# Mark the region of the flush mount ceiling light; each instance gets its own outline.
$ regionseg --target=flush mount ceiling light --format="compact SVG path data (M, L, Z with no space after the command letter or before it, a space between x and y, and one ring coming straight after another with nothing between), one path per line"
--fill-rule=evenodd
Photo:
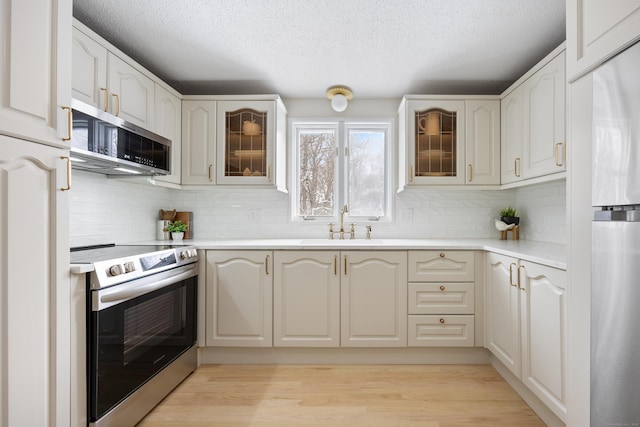
M341 112L346 110L349 101L353 98L353 94L349 88L342 86L333 86L327 90L327 98L331 100L331 105L333 109L337 112Z

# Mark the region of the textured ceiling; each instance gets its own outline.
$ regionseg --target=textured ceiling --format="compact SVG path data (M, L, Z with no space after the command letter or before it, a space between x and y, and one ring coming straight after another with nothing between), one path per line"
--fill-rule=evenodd
M435 94L496 94L501 92L565 39L565 0L74 0L74 16L183 94L214 94L277 93L286 98L323 98L328 87L339 84L349 86L357 98L393 98L412 93Z

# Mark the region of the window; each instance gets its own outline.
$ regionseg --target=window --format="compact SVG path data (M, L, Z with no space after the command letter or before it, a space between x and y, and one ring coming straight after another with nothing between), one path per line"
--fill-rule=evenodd
M391 122L351 122L347 121L325 122L293 122L293 185L292 206L294 219L335 221L342 206L347 205L349 217L355 220L389 220L390 202L389 179L390 141Z

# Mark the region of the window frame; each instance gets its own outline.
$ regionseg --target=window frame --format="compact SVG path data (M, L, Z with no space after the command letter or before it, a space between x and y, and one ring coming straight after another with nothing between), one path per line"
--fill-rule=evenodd
M321 119L290 119L290 154L288 164L290 171L289 175L290 201L290 218L292 222L302 223L306 222L327 224L339 222L339 213L343 206L349 202L348 161L346 151L349 143L347 139L350 130L370 131L382 131L384 135L385 170L384 179L384 215L376 217L366 216L353 216L347 213L348 221L356 223L371 222L393 222L393 186L394 172L393 165L394 153L392 141L394 137L394 119L339 119L323 118ZM298 137L300 132L308 129L327 130L336 130L336 145L334 179L334 203L332 216L306 216L298 215L300 192L299 184L300 174Z

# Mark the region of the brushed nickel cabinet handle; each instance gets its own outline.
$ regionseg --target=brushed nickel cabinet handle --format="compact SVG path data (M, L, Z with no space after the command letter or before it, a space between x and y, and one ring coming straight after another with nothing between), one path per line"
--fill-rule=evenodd
M520 160L522 160L518 157L514 159L514 173L516 177L520 177L520 173L519 168Z
M65 160L66 160L67 166L66 171L67 169L67 174L66 187L63 187L59 189L62 191L67 191L71 189L71 174L72 172L71 161L70 157L64 156L60 156L60 159Z
M338 256L336 255L334 255L334 275L337 275L337 260Z
M109 104L108 100L109 100L107 88L102 87L98 89L103 92L103 101L104 107L103 109L106 113L108 110L108 104Z
M472 164L470 164L468 165L469 173L469 182L472 182L473 176Z
M265 274L268 275L269 275L269 261L270 257L267 253L265 260Z
M347 257L345 254L344 259L344 275L347 275Z
M72 110L70 107L66 106L61 106L61 110L62 109L67 111L67 124L68 128L67 137L63 137L61 141L70 141L72 138L72 125L73 115Z
M208 169L208 178L211 183L212 180L212 169L213 165L211 164L209 164Z
M272 183L271 169L272 165L270 165L272 164L268 165L267 170L267 177L270 183L271 181Z
M409 165L409 182L413 182L413 165Z

